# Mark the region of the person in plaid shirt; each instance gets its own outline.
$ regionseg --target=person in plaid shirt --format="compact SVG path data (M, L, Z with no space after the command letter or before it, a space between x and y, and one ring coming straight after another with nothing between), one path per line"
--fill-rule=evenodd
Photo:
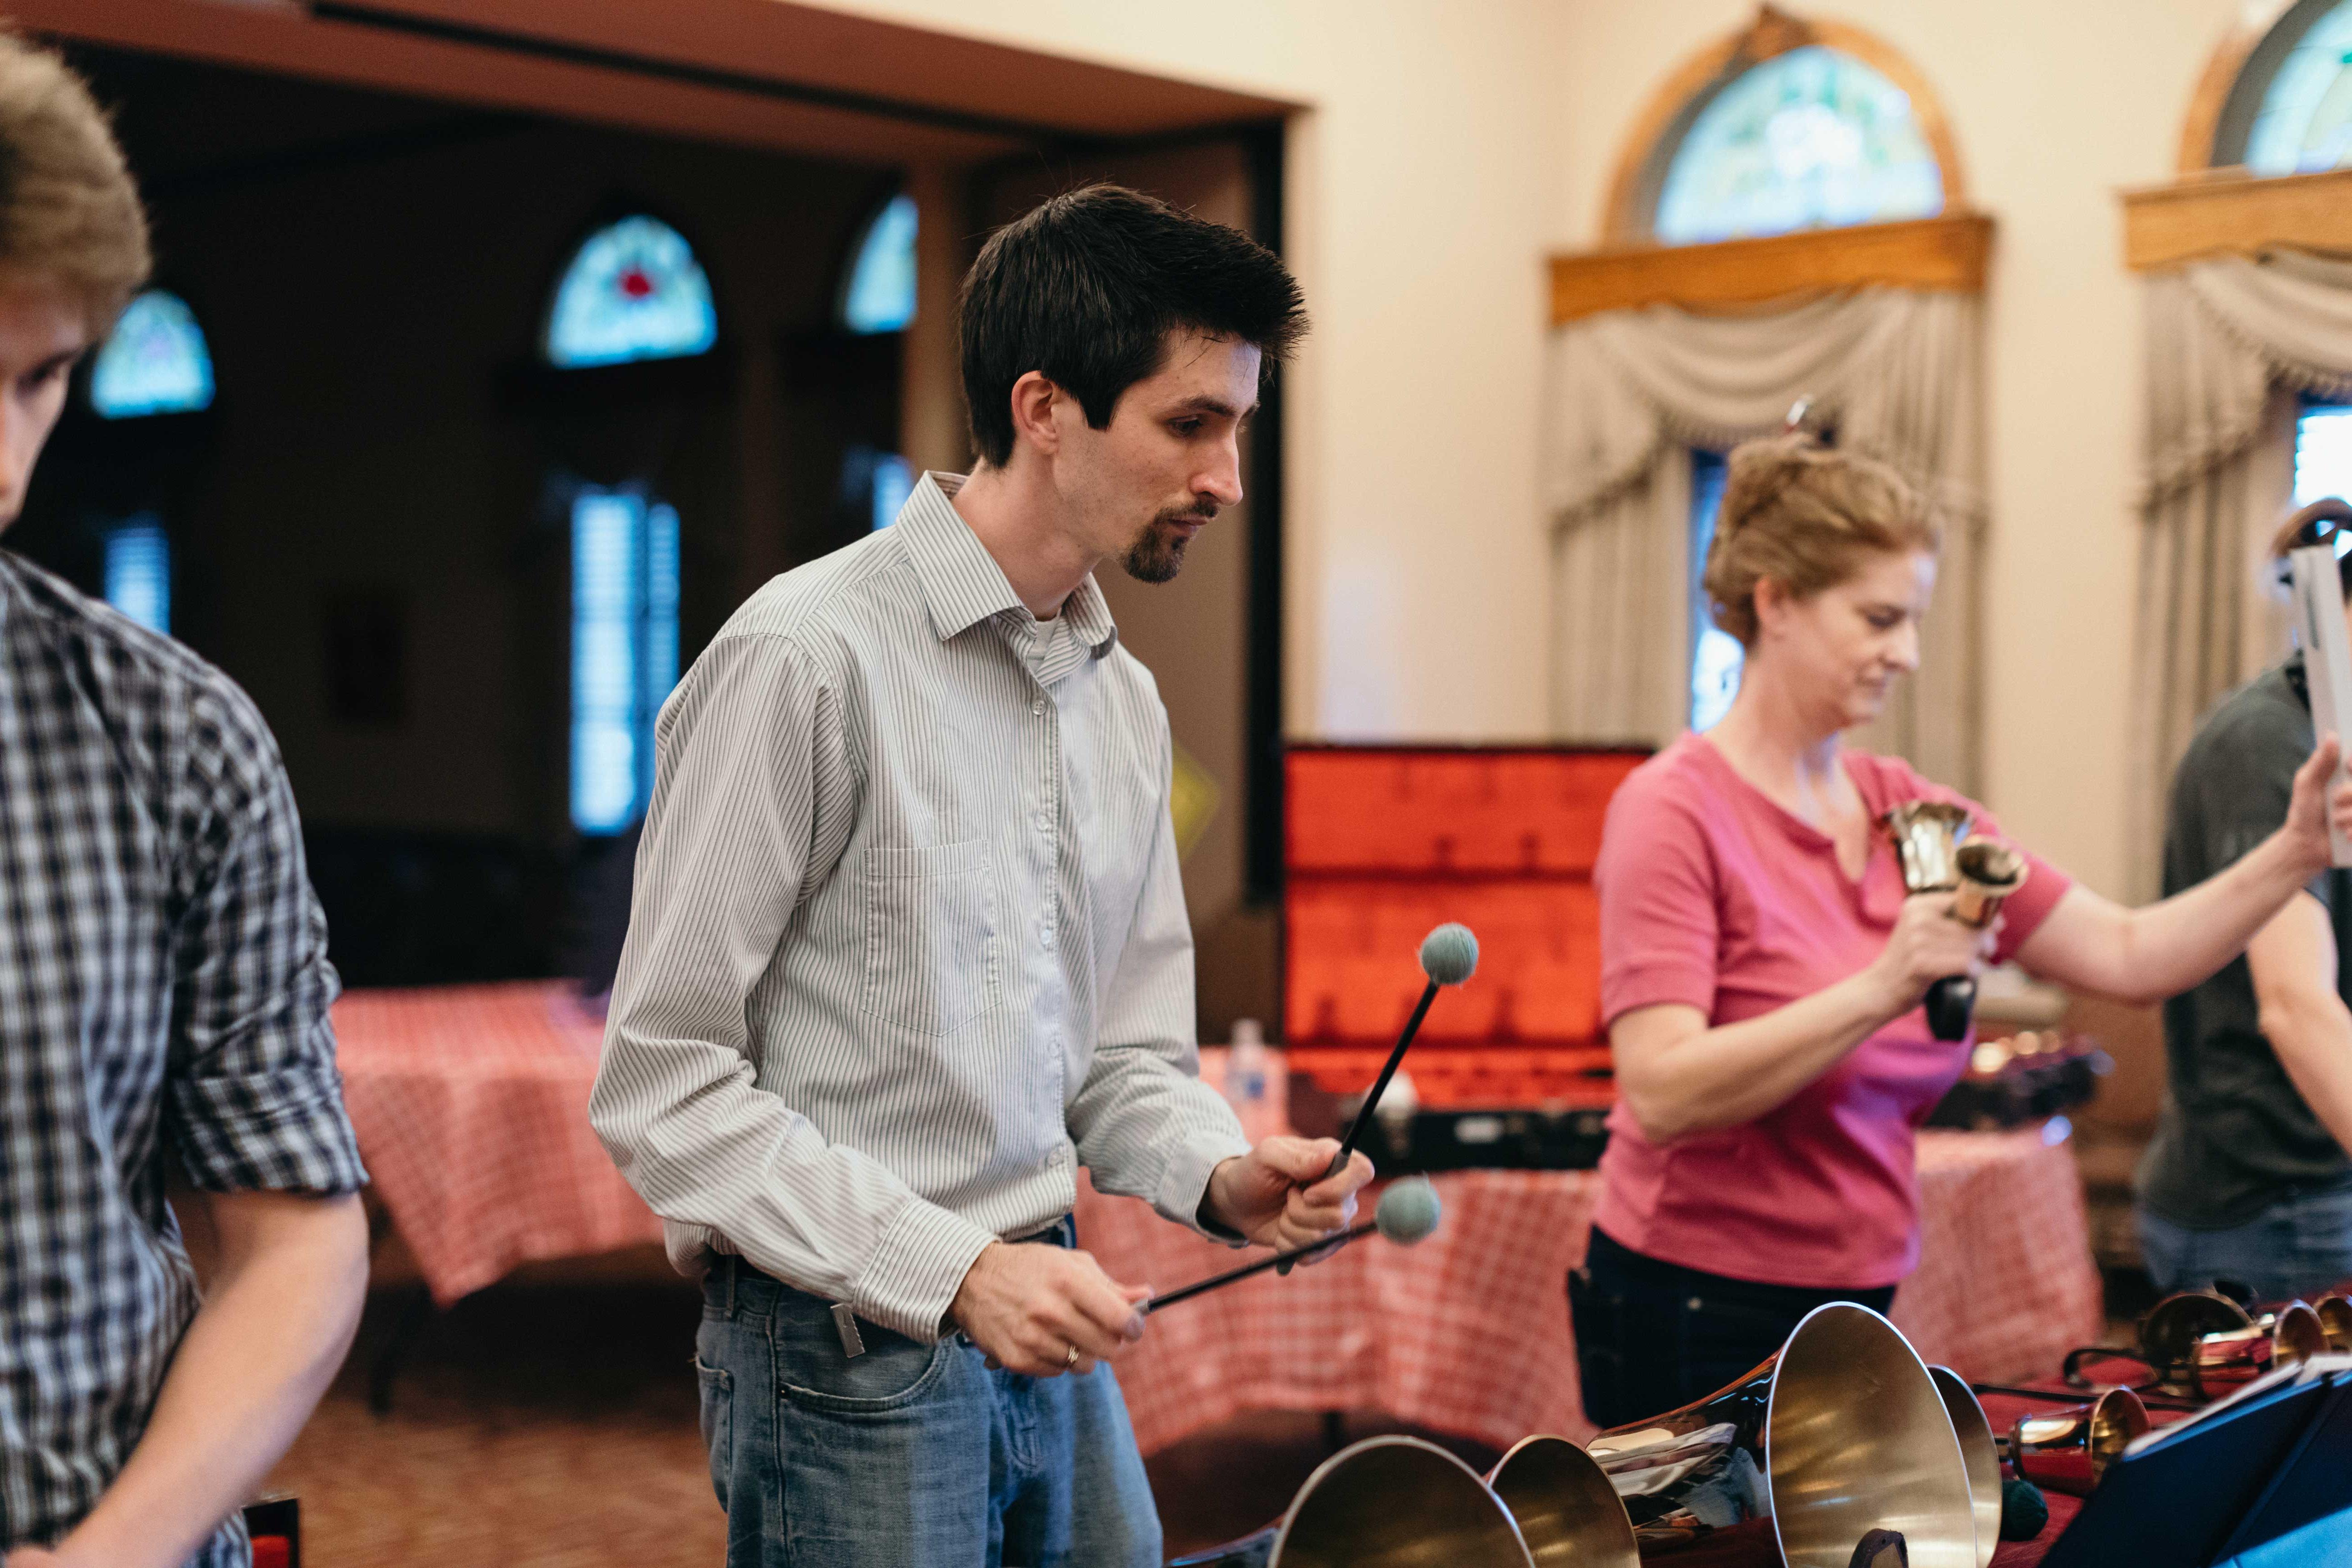
M367 1236L355 1193L365 1178L343 1109L327 1009L337 990L287 779L271 734L247 696L216 669L15 556L0 551L0 1551L6 1567L222 1568L251 1560L237 1510L307 1418L348 1347L365 1291ZM123 160L88 91L55 57L0 34L0 527L17 517L36 460L63 406L73 366L106 332L150 265L144 221ZM194 1184L219 1242L219 1266L202 1296L164 1191L167 1157Z

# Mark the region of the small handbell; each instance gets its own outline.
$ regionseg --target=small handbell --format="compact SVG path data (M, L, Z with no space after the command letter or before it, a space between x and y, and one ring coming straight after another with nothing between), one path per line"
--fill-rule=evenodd
M1908 894L1954 892L1953 917L1979 929L1990 924L2005 899L2023 885L2028 868L2023 855L1996 839L1967 839L1973 820L1967 809L1943 802L1916 801L1893 807L1881 821L1895 849ZM1977 985L1969 975L1952 975L1937 981L1930 988L1924 1003L1931 1031L1938 1040L1956 1041L1967 1037L1971 1024Z

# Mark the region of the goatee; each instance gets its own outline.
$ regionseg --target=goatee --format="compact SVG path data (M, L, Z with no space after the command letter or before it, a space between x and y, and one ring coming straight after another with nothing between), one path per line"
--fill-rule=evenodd
M1158 584L1171 581L1181 572L1191 536L1176 525L1206 522L1214 515L1213 511L1194 510L1161 513L1143 529L1122 559L1122 567L1130 577L1146 584Z

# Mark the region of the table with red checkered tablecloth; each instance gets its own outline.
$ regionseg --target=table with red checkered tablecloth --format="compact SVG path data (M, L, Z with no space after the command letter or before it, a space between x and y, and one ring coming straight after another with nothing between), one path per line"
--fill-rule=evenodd
M1373 1238L1289 1277L1265 1276L1170 1310L1118 1365L1140 1445L1148 1453L1248 1409L1382 1409L1409 1421L1501 1447L1536 1430L1585 1436L1563 1280L1582 1254L1598 1187L1591 1172L1479 1171L1438 1176L1446 1221L1432 1238L1409 1250ZM596 1254L660 1238L660 1224L620 1178L585 1119L603 1026L557 983L528 983L349 994L334 1009L349 1105L378 1194L439 1301L454 1300L527 1261ZM2101 1301L2072 1153L2055 1124L2005 1134L1927 1132L1920 1141L1923 1262L1898 1291L1892 1316L1926 1357L1989 1382L2045 1374L2069 1347L2098 1338ZM1167 1289L1233 1265L1235 1254L1160 1219L1141 1203L1080 1191L1079 1238L1117 1279ZM1222 1052L1207 1051L1203 1075L1221 1076Z
M348 992L332 1009L347 1104L379 1200L415 1258L436 1302L446 1306L528 1262L592 1256L662 1238L661 1224L622 1178L588 1123L587 1108L603 1036L603 1020L583 1008L563 983L534 982Z
M1599 1190L1593 1172L1471 1171L1436 1176L1445 1217L1435 1235L1411 1249L1370 1239L1290 1277L1265 1275L1155 1315L1150 1333L1117 1363L1139 1444L1148 1454L1247 1409L1381 1409L1412 1423L1503 1447L1535 1431L1584 1438L1593 1428L1583 1415L1563 1282L1581 1260ZM2035 1129L2008 1133L1924 1133L1919 1174L1927 1234L1920 1268L1899 1288L1891 1316L1925 1358L1981 1381L2012 1381L2045 1373L2073 1346L2096 1341L2103 1325L2099 1280L2089 1252L2078 1177L2068 1148ZM1079 1240L1116 1279L1167 1289L1233 1266L1234 1253L1162 1222L1141 1203L1087 1190L1076 1207Z

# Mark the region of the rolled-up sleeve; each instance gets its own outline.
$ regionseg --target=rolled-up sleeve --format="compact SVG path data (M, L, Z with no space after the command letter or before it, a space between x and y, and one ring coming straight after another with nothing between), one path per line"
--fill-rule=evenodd
M1247 1153L1249 1146L1232 1108L1200 1079L1195 1027L1193 950L1167 797L1172 747L1162 771L1162 793L1156 834L1130 935L1111 981L1093 1060L1065 1120L1097 1190L1147 1199L1165 1217L1222 1240L1238 1239L1202 1229L1198 1211L1212 1172L1223 1159Z
M191 1183L210 1191L277 1190L333 1194L356 1190L367 1180L343 1101L329 1011L339 987L327 956L325 921L307 877L298 814L275 743L258 713L242 693L230 687L194 700L177 812L184 847L174 871L173 1030L164 1116L169 1142Z
M761 1269L918 1341L933 1342L965 1274L993 1233L924 1199L876 1159L827 1140L782 1097L759 1088L746 1006L797 906L827 868L816 847L822 824L846 818L855 775L843 755L840 703L789 637L749 632L722 637L696 664L664 710L658 730L658 776L639 852L632 910L591 1106L592 1122L626 1179L664 1220L712 1232Z

